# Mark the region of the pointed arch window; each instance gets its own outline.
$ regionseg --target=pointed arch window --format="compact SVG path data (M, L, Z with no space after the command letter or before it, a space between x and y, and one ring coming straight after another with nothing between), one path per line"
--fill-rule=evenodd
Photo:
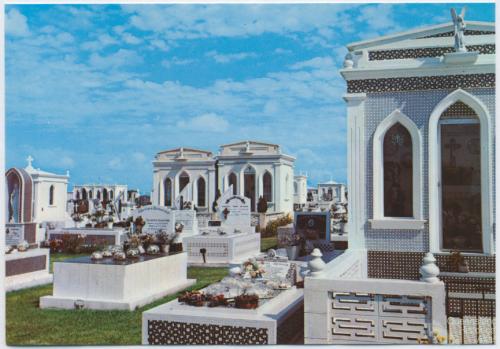
M51 185L49 191L49 205L54 205L54 193L55 189L53 185Z
M230 187L232 184L233 195L236 195L237 193L237 177L235 173L230 173L229 177L228 178L228 183Z
M383 147L383 162L384 184L384 217L404 217L408 218L413 217L412 176L413 161L412 152L412 142L410 134L404 126L399 123L395 123L387 132L384 138Z
M89 198L89 199L93 199L93 194L92 190L89 190L88 194Z
M110 190L109 193L109 197L111 200L114 199L114 194L113 190Z
M271 202L273 201L272 192L272 177L270 173L266 171L263 176L263 197L267 202Z
M166 178L164 181L164 206L170 207L172 204L172 181L170 178Z
M87 200L87 192L85 188L82 188L82 198L83 200Z
M197 206L200 207L205 207L206 205L206 185L205 181L203 177L200 177L197 182Z
M186 172L182 172L180 176L179 177L179 193L188 185L190 180L189 176Z
M421 197L421 168L422 164L421 157L421 136L416 124L399 110L396 110L378 125L373 138L373 218L371 222L372 229L400 229L423 230L425 222L422 218Z

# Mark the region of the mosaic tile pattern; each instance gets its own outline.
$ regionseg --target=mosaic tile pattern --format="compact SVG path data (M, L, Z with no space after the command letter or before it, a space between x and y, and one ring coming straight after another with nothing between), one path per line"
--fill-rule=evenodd
M368 56L370 61L385 60L402 59L415 58L438 57L442 56L446 53L456 52L454 47L433 47L431 48L400 49L396 50L385 50L369 51ZM471 45L466 47L468 52L479 52L479 54L495 54L495 44L487 44L485 45Z
M368 277L373 278L396 279L419 280L420 276L419 271L425 252L405 252L383 251L368 251ZM473 278L464 273L463 276L439 276L442 280L450 284L450 292L477 292L478 289L484 289L490 293L494 293L495 289L494 278ZM470 272L495 273L495 256L464 256L468 263ZM448 272L453 271L451 268L450 255L440 254L435 254L436 263L441 272ZM485 285L477 288L479 282Z
M348 93L365 93L411 91L440 90L446 89L469 88L484 88L495 87L495 74L475 74L457 75L435 76L416 77L386 78L373 79L351 80L347 81L347 89Z
M430 115L435 106L453 90L442 90L381 93L368 93L365 105L366 179L366 193L365 210L367 219L373 219L373 171L372 167L373 161L373 136L377 127L384 118L398 108L416 124L422 135L422 189L423 217L428 221L428 123ZM428 224L426 224L424 230L420 231L414 230L372 230L368 221L365 228L365 242L368 250L413 251L418 252L429 251ZM491 88L464 89L478 98L486 105L491 116L491 132L494 137L495 129L495 89ZM495 147L494 141L490 149L491 156L490 163L493 163ZM492 184L495 188L495 168L491 165ZM492 191L494 203L496 192ZM496 217L494 211L492 217ZM495 211L495 204L492 209Z
M465 36L474 35L488 35L495 34L495 32L493 31L470 30L469 30L465 30L464 33ZM450 32L446 32L427 36L421 38L431 38L446 37L450 37L454 36L454 32L452 31L448 31Z
M264 328L241 327L235 326L225 326L168 321L150 320L148 323L148 343L155 345L185 345L206 344L210 345L225 344L247 345L264 344L268 344L268 330Z
M464 103L459 101L450 106L447 110L442 113L441 118L473 118L477 118L477 116L473 109Z

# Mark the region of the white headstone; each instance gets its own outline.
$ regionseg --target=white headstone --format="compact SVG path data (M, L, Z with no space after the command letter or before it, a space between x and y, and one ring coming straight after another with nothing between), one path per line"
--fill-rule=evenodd
M175 218L175 222L183 224L183 234L194 235L198 234L198 222L196 216L196 211L192 210L175 210L174 212Z
M165 207L150 205L152 206L145 206L133 211L134 217L134 221L137 217L141 216L145 222L145 226L141 229L143 233L155 233L160 230L164 230L170 233L175 231L175 222L174 215L173 211Z
M266 279L274 279L272 278L281 279L285 279L287 276L291 266L291 263L287 262L271 261L264 261L263 266L263 268L265 272L263 277Z
M6 231L5 242L6 246L16 245L20 243L20 242L24 240L24 225L20 224L6 224Z
M251 223L250 199L243 196L234 195L228 190L219 198L218 203L218 214L224 226L239 227L249 227Z

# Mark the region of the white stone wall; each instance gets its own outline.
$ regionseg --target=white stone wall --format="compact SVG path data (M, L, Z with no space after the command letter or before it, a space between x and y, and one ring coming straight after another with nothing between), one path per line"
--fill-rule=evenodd
M305 205L307 202L307 177L305 176L295 176L294 179L294 204L299 205Z
M212 161L203 163L186 161L181 163L171 162L166 162L155 167L153 178L153 184L152 201L153 205L161 206L165 206L165 202L164 197L165 193L164 182L166 178L170 178L172 182L172 207L180 194L179 176L184 172L188 173L189 179L188 186L192 187L188 191L187 197L183 197L184 202L191 201L196 207L210 209L215 198L215 168ZM198 198L197 181L201 176L205 181L205 206L198 206Z
M39 178L34 180L34 222L52 222L63 221L67 218L66 213L67 182L66 180L46 178ZM49 205L49 194L51 186L54 186L54 198L53 205Z

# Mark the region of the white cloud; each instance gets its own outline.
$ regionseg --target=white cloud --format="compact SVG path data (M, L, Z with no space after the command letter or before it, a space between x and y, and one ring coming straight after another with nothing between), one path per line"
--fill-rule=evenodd
M169 48L167 44L164 40L158 39L153 39L149 42L150 44L150 48L154 49L156 48L162 50L160 51L165 51L165 52L169 50Z
M254 58L258 56L254 53L250 52L244 52L228 54L223 54L219 53L216 51L210 51L206 53L206 56L209 57L213 58L216 62L221 64L242 60L249 58Z
M135 36L129 33L126 32L122 34L122 38L126 44L136 45L142 42L142 40Z
M118 40L108 34L101 34L97 36L96 40L84 42L81 46L81 48L85 50L98 51L112 45L116 45L120 42Z
M339 23L342 19L341 14L345 9L352 8L353 5L338 4L334 6L328 5L288 5L246 5L238 6L216 5L151 6L124 5L122 9L132 14L130 24L139 30L150 31L166 34L169 39L184 39L202 38L212 36L222 36L229 37L255 35L266 33L288 34L295 32L306 32L335 25L341 27L343 23ZM331 34L325 30L324 34Z
M298 62L290 66L291 69L298 70L306 68L311 69L336 69L335 63L334 62L331 57L316 57L306 61Z
M176 57L172 57L171 59L167 60L162 60L160 64L166 68L170 68L175 65L185 65L190 64L196 61L195 59L183 59Z
M5 22L5 30L7 35L18 37L25 37L30 35L30 31L28 25L26 17L20 13L17 9L14 8L6 13Z
M195 131L218 132L225 132L229 127L229 123L222 117L214 113L210 113L197 116L188 120L181 120L177 122L177 127L188 130Z
M96 53L94 53L90 56L89 61L91 65L96 68L103 69L113 68L114 69L124 66L131 66L142 63L143 59L135 51L124 49L119 49L119 50L107 56L102 56Z

